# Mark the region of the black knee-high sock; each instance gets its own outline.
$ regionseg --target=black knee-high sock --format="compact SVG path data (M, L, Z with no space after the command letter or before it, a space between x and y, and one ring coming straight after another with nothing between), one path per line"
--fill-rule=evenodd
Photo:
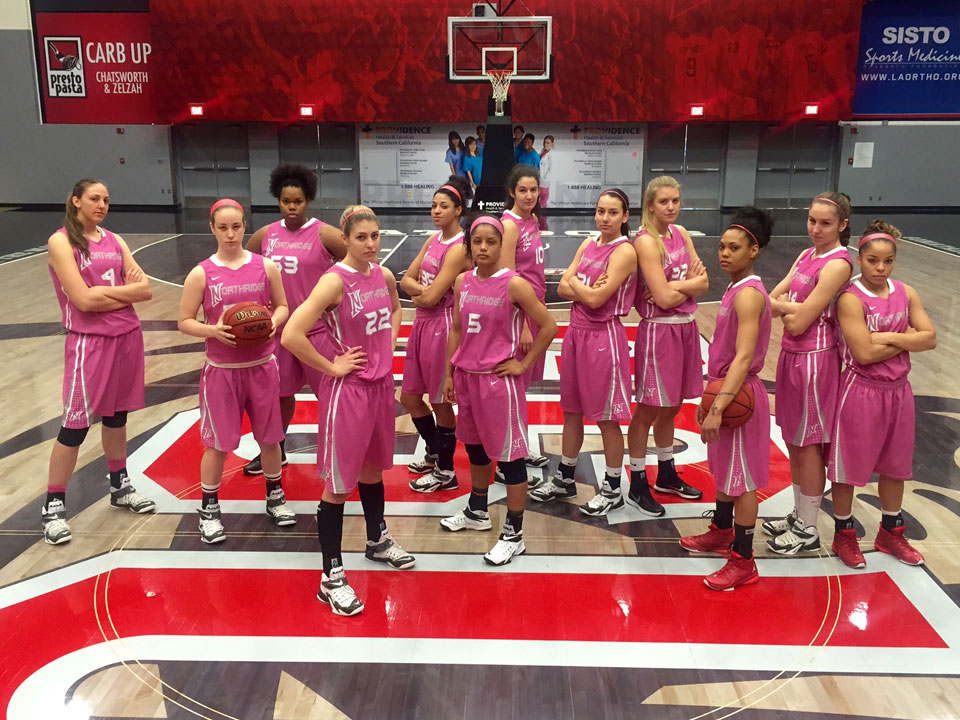
M386 526L384 520L385 494L383 480L373 484L363 483L358 483L358 490L364 514L368 541L378 543Z
M341 552L344 506L343 504L331 503L321 500L317 514L318 537L321 548L324 574L329 578L334 567L342 567L342 556Z
M717 528L722 529L729 530L733 525L734 505L734 501L725 501L716 500L716 508L713 521Z
M439 447L437 432L437 428L434 417L431 413L419 418L412 418L413 423L418 432L425 442L427 453L432 454L437 454Z
M436 427L438 442L438 466L441 470L450 471L454 471L454 455L456 447L455 427L436 426Z

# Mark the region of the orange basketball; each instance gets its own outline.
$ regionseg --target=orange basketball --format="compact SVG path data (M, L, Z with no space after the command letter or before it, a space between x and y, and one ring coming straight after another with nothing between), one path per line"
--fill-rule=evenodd
M231 332L235 337L238 347L245 348L255 347L267 341L273 329L269 310L263 306L253 302L241 302L231 307L223 314L222 323L231 327Z
M721 426L727 428L736 428L747 422L752 415L755 407L753 390L744 382L739 391L723 412ZM708 383L702 397L701 406L705 413L708 412L722 386L724 379L720 378Z

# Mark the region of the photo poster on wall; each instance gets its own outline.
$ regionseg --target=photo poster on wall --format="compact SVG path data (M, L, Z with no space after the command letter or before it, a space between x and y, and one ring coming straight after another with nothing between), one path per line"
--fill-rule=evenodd
M960 117L960 3L955 0L928 0L922 3L905 3L899 0L876 0L864 4L861 26L860 44L853 111L855 117Z
M96 123L151 124L158 120L151 67L152 46L148 0L105 1L97 4L97 12L72 12L77 3L65 3L60 0L35 0L32 4L39 91L43 121L49 123Z
M574 124L524 124L524 132L535 135L534 150L539 154L543 151L545 137L553 139L553 149L541 156L541 186L546 189L544 206L550 208L591 208L602 190L619 187L636 203L642 194L643 161L646 127L642 124ZM451 174L446 157L449 146L449 132L456 131L464 142L468 136L476 136L476 124L358 124L358 142L360 165L361 202L376 207L429 208L434 192Z

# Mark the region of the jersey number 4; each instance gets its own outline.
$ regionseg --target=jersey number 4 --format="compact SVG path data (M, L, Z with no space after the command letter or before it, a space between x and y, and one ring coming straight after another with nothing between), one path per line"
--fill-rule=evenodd
M380 331L392 329L391 317L392 313L390 308L382 308L377 311L367 313L363 316L367 319L367 324L365 330L365 335L371 335Z

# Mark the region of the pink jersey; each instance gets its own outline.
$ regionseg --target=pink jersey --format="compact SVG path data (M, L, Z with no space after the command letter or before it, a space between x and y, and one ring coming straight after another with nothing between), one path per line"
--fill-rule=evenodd
M460 232L451 239L444 241L440 232L434 235L429 242L428 248L421 263L419 278L419 284L425 288L430 286L440 272L447 253L452 248L463 243L463 232ZM453 288L451 287L438 303L432 308L417 308L417 314L433 314L453 307Z
M865 288L859 280L852 283L845 291L857 297L863 306L867 328L871 332L905 332L909 326L910 303L904 285L899 282L888 279L888 297L881 298ZM906 378L911 368L909 353L904 351L884 361L862 365L855 360L851 351L841 336L841 344L844 364L858 375L869 379L883 381L894 381Z
M546 288L544 262L544 251L541 239L538 219L533 215L524 220L508 209L502 216L503 220L509 219L517 225L518 235L515 258L516 272L531 285L540 300L544 301Z
M243 302L254 302L269 308L271 299L270 283L266 273L263 256L245 251L245 260L239 268L231 269L214 255L198 264L205 272L205 287L203 301L204 318L207 325L217 325L224 312L234 305ZM206 343L206 357L208 362L216 366L251 365L269 358L274 353L275 337L264 344L249 348L231 347L214 338L207 338Z
M594 309L580 302L573 302L571 313L571 325L578 325L605 322L610 319L629 314L635 294L634 286L636 271L627 276L619 288L607 300L601 307ZM577 268L577 276L587 287L592 287L599 277L607 271L610 258L617 248L630 241L625 235L603 245L598 244L599 237L592 238L585 248Z
M840 246L818 257L813 257L815 248L810 248L802 253L793 273L788 292L790 302L803 303L813 291L817 284L821 273L826 264L832 260L839 259L844 260L853 268L847 248ZM835 297L817 319L800 335L794 336L784 331L782 338L782 348L794 352L807 352L828 349L835 346L837 342L837 334L835 304Z
M117 310L104 312L80 310L68 297L52 266L48 266L62 314L62 324L65 329L78 333L111 336L118 336L140 327L140 321L132 305ZM103 286L119 286L125 283L122 251L118 240L112 232L99 227L102 234L101 241L89 243L89 255L85 257L77 247L72 250L83 281L88 287ZM60 228L58 232L67 235L66 228Z
M291 314L307 298L319 279L336 261L323 244L318 234L324 224L315 218L310 218L296 231L287 230L284 219L267 226L262 245L262 255L271 259L281 270L283 285Z
M691 263L691 259L684 236L676 226L669 225L670 237L662 239L667 253L667 258L661 262L666 281L685 280ZM697 308L697 301L693 298L688 298L678 306L665 310L656 305L652 300L648 301L644 300L644 295L648 289L641 272L636 288L635 307L642 318L651 318L678 315L688 315L694 313ZM641 229L634 238L649 234L647 230Z
M736 295L743 289L750 287L757 289L763 294L765 305L764 315L761 317L757 343L747 376L757 376L763 367L770 337L772 319L770 301L759 276L751 275L729 286L723 295L717 317L715 333L709 349L708 372L710 380L725 377L736 354L736 342L739 324L734 305Z
M451 360L454 366L468 372L489 374L498 363L515 355L519 347L524 313L509 300L508 283L517 273L503 267L487 279L480 279L476 269L466 273L460 289L460 310L461 338L460 343Z
M393 310L391 297L381 266L371 263L369 273L364 274L341 262L332 265L329 272L337 274L343 280L343 299L337 307L327 312L323 316L331 336L335 353L339 355L354 347L361 347L366 354L367 363L364 368L350 373L349 378L370 381L379 380L392 374L393 358L392 333L392 320Z

